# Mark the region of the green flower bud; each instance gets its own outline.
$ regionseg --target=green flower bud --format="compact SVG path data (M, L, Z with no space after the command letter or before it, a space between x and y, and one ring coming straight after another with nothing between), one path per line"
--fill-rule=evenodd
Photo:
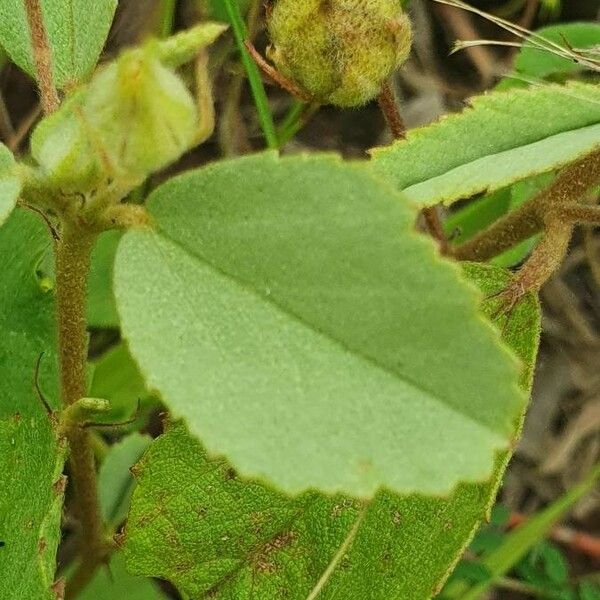
M131 189L140 183L150 174L167 166L196 144L201 121L194 98L180 77L170 68L190 59L198 50L213 41L224 29L222 25L206 24L162 42L150 42L143 48L127 50L115 61L101 68L89 83L64 102L59 110L42 121L32 136L32 155L40 167L42 176L48 185L65 192L86 193L101 186L109 180L118 182L120 189Z
M378 95L385 81L397 67L404 63L410 51L412 36L410 22L402 10L400 0L277 0L269 16L268 25L272 43L267 53L283 76L295 83L300 89L320 103L348 107L363 105Z

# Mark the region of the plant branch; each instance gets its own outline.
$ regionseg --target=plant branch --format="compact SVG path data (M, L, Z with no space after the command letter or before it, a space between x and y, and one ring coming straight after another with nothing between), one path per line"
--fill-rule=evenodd
M27 17L34 60L36 69L37 81L40 93L42 107L45 114L49 114L57 110L60 104L58 93L54 84L52 64L52 53L46 30L44 24L43 15L41 9L40 0L24 0L24 4Z
M548 220L554 218L567 207L574 207L589 189L600 182L600 149L563 169L552 184L514 212L509 213L473 238L455 248L452 253L458 260L485 261L491 259L544 229Z
M386 80L378 97L378 103L394 139L399 140L406 138L406 126L398 108L397 100L390 82Z
M96 235L91 231L70 221L65 221L60 238L55 245L56 275L56 290L61 389L63 407L69 407L87 394L87 337L85 312L87 276L89 270L91 253ZM66 434L70 449L69 463L71 479L74 487L75 509L80 525L80 552L82 559L79 569L71 580L66 598L74 598L78 591L88 582L97 566L105 560L109 549L105 540L97 493L95 460L89 432L74 422L67 429Z
M517 209L508 213L472 238L452 249L452 255L459 260L484 262L491 259L538 233L544 228L544 220L540 217L537 202L533 199Z

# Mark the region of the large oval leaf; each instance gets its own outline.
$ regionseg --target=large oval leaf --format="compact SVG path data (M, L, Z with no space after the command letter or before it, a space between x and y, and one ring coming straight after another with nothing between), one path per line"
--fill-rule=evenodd
M202 438L210 452L226 455L243 474L263 478L292 493L311 487L369 497L382 485L397 491L447 492L460 480L482 480L492 472L494 451L507 445L526 396L518 390L516 363L497 340L496 332L477 314L476 296L455 265L437 256L433 243L413 231L415 213L391 189L371 177L367 165L346 165L334 157L278 158L270 153L214 165L176 178L156 191L148 204L157 230L126 233L118 250L115 273L117 301L124 334L151 388L158 389L175 414L185 416L192 431Z
M61 88L70 83L75 83L87 75L94 67L105 42L117 5L117 0L44 0L40 0L45 26L51 47L55 86ZM34 77L36 73L31 46L29 30L23 0L3 0L0 4L0 43L18 66Z
M304 600L320 588L319 599L349 598L377 600L401 599L426 600L434 594L491 506L509 454L499 454L493 478L481 484L462 484L447 498L426 498L416 495L402 496L380 491L363 515L360 504L344 496L330 498L312 493L293 500L255 483L240 481L225 461L208 458L201 445L177 424L155 441L139 465L133 469L138 485L134 495L126 532L125 551L129 567L135 573L166 578L191 597L204 598L207 593L215 600L246 598ZM503 337L523 362L520 385L529 392L540 331L540 316L536 298L529 296L512 314L510 320L500 317ZM481 265L467 265L468 274L488 295L505 287L511 275L503 269ZM486 303L486 311L493 311L495 300Z
M373 166L409 198L420 205L431 205L441 202L449 203L485 191L495 191L525 178L559 168L590 152L600 144L600 86L572 82L567 85L545 85L532 88L493 92L474 99L469 107L459 114L449 116L434 124L409 132L407 139L373 151Z

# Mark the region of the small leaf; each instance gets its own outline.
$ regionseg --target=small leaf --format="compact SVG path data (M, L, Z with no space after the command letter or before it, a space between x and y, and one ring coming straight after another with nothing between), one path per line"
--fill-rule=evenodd
M306 600L350 534L352 538L318 599L349 598L429 600L490 508L508 457L499 455L495 475L486 483L460 485L448 499L396 495L382 492L375 497L356 529L361 507L356 500L339 496L332 498L310 493L293 500L254 482L241 482L226 462L208 458L202 446L180 425L175 425L153 443L135 471L138 482L128 522L125 552L129 566L135 573L166 578L192 597L203 597L209 590L215 600L247 597L251 593L262 599ZM532 295L516 308L511 321L502 325L507 342L513 346L523 363L521 383L528 390L531 383L539 335L540 314L536 299ZM510 276L505 270L484 265L468 265L469 277L482 285L488 295L504 287Z
M244 475L261 477L292 493L312 487L369 497L382 485L403 492L446 493L461 480L483 480L492 472L494 451L507 446L526 397L517 388L516 364L478 314L474 290L462 280L456 266L438 257L430 240L413 233L414 211L369 175L367 166L345 164L333 157L278 158L270 153L209 166L170 181L153 194L148 207L157 225L156 231L129 231L122 240L115 265L116 296L124 334L150 388L159 390L173 413L186 417L192 431L203 440L210 452L226 455Z
M554 585L563 585L568 582L569 573L568 572L568 564L560 549L552 544L546 542L543 545L540 555L541 560L543 563L545 573Z
M44 353L39 376L39 386L50 404L57 406L57 379L53 297L39 286L35 272L40 257L51 241L40 218L22 209L16 209L0 230L0 254L3 258L0 277L0 383L0 539L0 597L24 600L56 600L49 588L54 580L56 551L60 537L60 524L64 485L62 477L65 449L59 442L34 386L34 375L40 354Z
M125 344L120 343L106 352L93 363L93 374L90 391L90 396L107 399L110 404L110 409L96 421L103 423L114 423L127 421L135 417L135 421L125 426L132 430L141 429L147 423L149 412L158 405L157 399L150 394L136 364L130 354Z
M40 0L45 26L51 47L54 76L54 83L59 89L84 79L94 67L105 43L117 5L117 0L44 0ZM14 62L25 71L35 78L36 72L31 46L29 29L23 0L3 0L0 4L0 43Z
M13 209L15 205L21 190L21 183L18 176L15 173L15 162L12 154L4 145L0 143L0 225L3 223Z
M409 132L407 139L373 151L372 166L398 189L403 191L406 197L421 206L444 202L448 203L486 191L492 192L531 176L557 169L594 150L600 143L600 88L596 85L573 82L565 86L548 85L490 93L474 99L471 106L458 114L449 116L434 124Z
M147 579L130 575L125 568L124 561L119 552L111 557L108 567L98 569L93 579L77 597L77 600L167 600L167 596L161 592L155 583Z
M98 490L103 519L103 522L116 526L123 522L125 518L134 484L130 469L140 458L151 442L151 437L134 432L115 444L111 446L100 467L98 478Z

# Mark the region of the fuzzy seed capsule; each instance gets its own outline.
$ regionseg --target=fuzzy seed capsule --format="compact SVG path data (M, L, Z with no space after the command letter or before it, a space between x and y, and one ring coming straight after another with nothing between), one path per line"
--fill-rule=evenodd
M400 0L276 0L268 19L268 27L272 44L267 54L282 74L319 103L348 107L364 105L378 95L384 82L408 57L412 40L410 21L401 8Z

